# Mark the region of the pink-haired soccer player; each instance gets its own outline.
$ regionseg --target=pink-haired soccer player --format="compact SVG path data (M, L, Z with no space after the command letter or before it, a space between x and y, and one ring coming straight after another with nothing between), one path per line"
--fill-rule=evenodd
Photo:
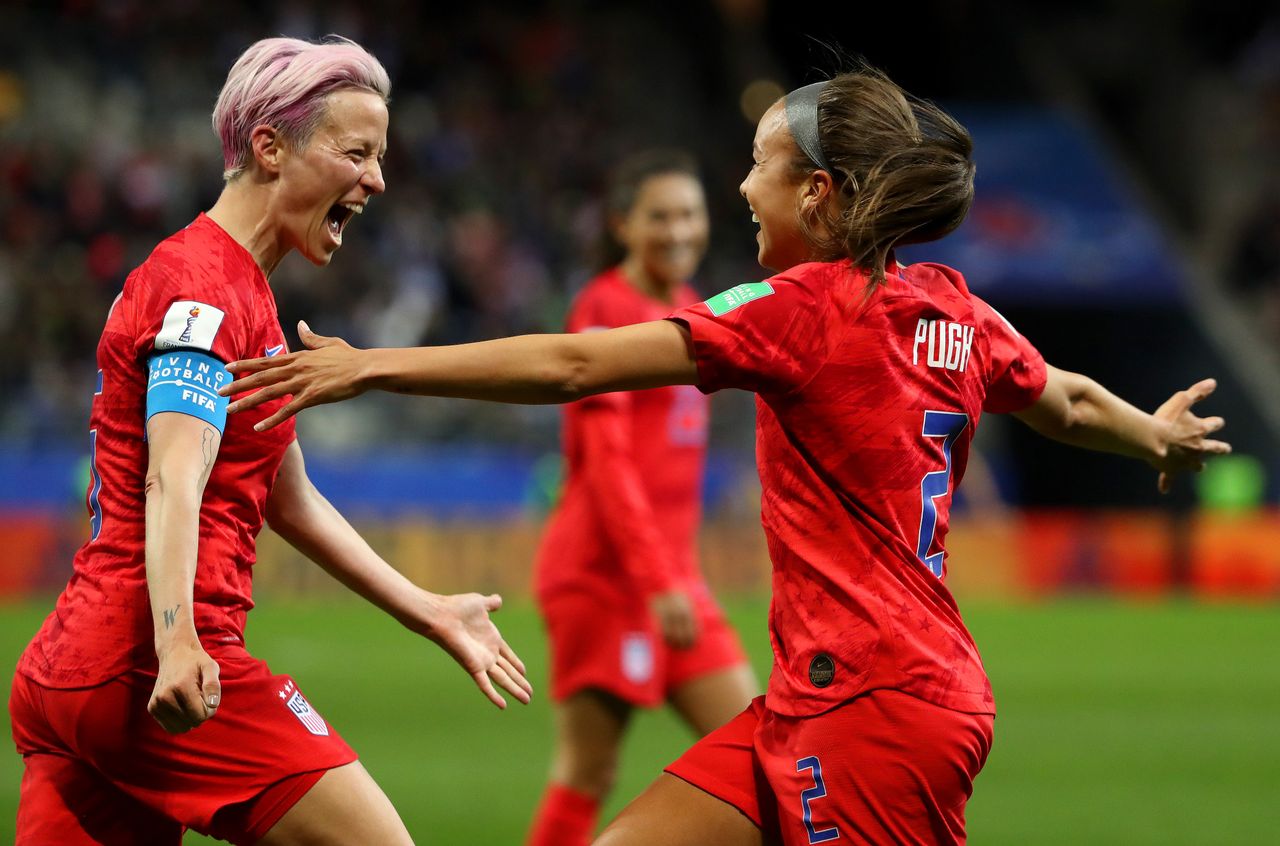
M15 742L25 761L16 837L21 844L178 844L186 827L237 843L410 843L397 812L351 751L289 676L275 674L244 649L255 539L264 522L334 577L452 655L493 703L505 707L499 687L527 703L530 692L523 665L488 618L502 602L496 595L437 596L410 583L373 551L309 481L292 425L258 433L254 414L229 418L217 389L231 381L223 364L240 358L280 353L286 347L267 278L292 249L325 266L342 243L345 226L385 189L381 166L386 147L390 79L375 57L345 38L318 43L276 37L253 44L232 67L212 117L223 146L225 187L214 207L164 242L129 276L109 315L97 352L99 370L91 417L91 538L76 554L73 575L52 613L18 662L10 703Z
M520 402L554 402L614 390L694 383L707 392L733 386L757 393L757 456L762 488L762 517L774 568L770 628L775 661L765 697L697 743L607 828L596 846L754 846L758 844L952 844L965 842L965 805L991 745L995 704L978 651L946 586L945 539L952 490L964 474L973 431L983 413L1012 413L1038 432L1066 443L1143 459L1159 472L1159 487L1230 446L1211 437L1225 421L1195 416L1190 407L1215 389L1208 379L1176 394L1151 415L1137 410L1087 377L1049 367L1030 342L969 289L959 272L936 264L899 265L894 246L943 238L963 221L972 200L974 168L969 133L941 109L910 97L877 71L863 69L793 91L766 111L756 128L752 168L740 187L759 228L758 260L777 274L672 312L667 319L590 334L520 337L455 347L356 351L338 339L302 336L311 350L232 366L239 390L261 389L233 404L233 411L294 397L260 425L265 431L307 405L346 398L366 389Z

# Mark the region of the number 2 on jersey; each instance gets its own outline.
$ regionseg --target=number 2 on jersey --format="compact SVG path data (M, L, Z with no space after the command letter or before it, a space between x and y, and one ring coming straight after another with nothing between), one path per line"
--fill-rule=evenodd
M937 498L944 496L949 492L952 467L952 446L968 425L968 417L965 413L927 410L924 414L922 436L926 438L943 438L944 468L926 474L921 481L921 492L922 508L917 547L917 556L937 577L942 578L944 555L943 550L931 555L929 551L933 544L938 522Z

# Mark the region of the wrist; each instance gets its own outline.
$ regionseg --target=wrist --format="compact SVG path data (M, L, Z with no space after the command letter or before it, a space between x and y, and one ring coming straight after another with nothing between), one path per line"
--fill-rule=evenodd
M353 387L357 393L362 393L372 389L380 389L389 390L389 376L388 367L385 354L386 350L378 349L356 349L357 363Z
M419 588L418 596L404 607L393 612L393 616L406 628L416 634L434 640L438 640L440 630L447 616L444 612L445 597Z
M154 640L155 651L157 658L162 660L170 653L176 649L184 648L189 649L202 649L198 634L194 627L186 626L167 631L157 631Z

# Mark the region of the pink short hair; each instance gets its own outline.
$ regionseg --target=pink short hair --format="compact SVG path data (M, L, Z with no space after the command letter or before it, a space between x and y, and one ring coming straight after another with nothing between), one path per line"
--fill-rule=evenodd
M264 124L275 127L290 146L296 149L306 144L324 116L326 96L340 90L363 90L380 95L385 102L390 96L390 82L387 72L377 59L353 41L337 36L330 36L319 43L284 37L263 39L251 45L234 64L219 95L212 117L213 128L221 141L224 160L224 180L230 181L242 173L251 160L250 134L254 127Z

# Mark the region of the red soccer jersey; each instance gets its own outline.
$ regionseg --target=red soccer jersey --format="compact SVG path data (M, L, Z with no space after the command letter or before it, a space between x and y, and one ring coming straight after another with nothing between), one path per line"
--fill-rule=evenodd
M562 501L547 527L538 556L536 587L541 596L564 587L594 585L609 592L643 596L675 588L697 588L702 582L695 551L708 415L708 399L693 386L675 386L648 390L599 395L565 406L563 440L568 474ZM576 298L567 321L568 332L583 332L663 319L672 306L647 296L628 283L619 269L612 269L593 279ZM698 301L693 289L683 285L676 293L675 304L680 307Z
M944 547L951 491L964 473L972 434L982 412L1024 409L1038 398L1047 377L1043 358L1002 317L968 290L959 272L935 264L891 265L887 283L865 297L867 276L846 263L803 263L764 282L739 287L671 315L691 330L702 390L739 387L757 392L757 460L762 486L762 518L774 570L770 628L775 660L767 695L768 708L793 717L820 713L867 690L890 687L954 710L994 714L993 696L977 650L945 585Z
M49 617L21 658L18 670L47 687L63 688L96 685L132 668L155 667L154 638L145 571L145 476L148 460L144 432L149 357L161 351L176 378L201 379L187 364L186 351L206 352L225 362L279 353L286 348L273 297L263 273L249 253L203 213L191 225L161 243L129 277L110 312L97 351L99 372L90 421L92 476L88 493L92 538L75 554L73 575ZM293 421L259 434L252 426L283 404L277 399L251 411L230 416L204 494L199 521L198 561L194 586L194 621L203 645L215 658L220 644L243 645L244 616L251 607L251 568L255 560L255 537L263 525L266 500L288 444L295 438Z

